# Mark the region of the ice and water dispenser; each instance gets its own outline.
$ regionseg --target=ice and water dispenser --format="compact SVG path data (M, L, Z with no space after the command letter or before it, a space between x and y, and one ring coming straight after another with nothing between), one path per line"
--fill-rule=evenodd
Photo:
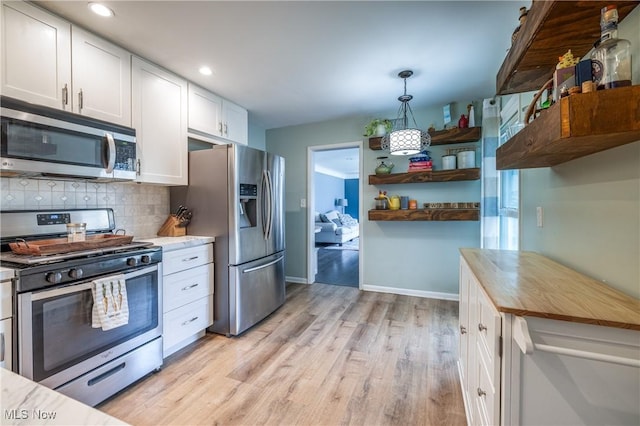
M257 222L256 210L257 208L257 185L253 184L244 184L240 184L239 220L240 228L255 227Z

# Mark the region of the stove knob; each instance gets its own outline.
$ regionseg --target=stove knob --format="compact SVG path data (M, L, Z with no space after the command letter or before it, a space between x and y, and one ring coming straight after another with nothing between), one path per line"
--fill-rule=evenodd
M142 262L140 263L148 264L152 261L151 260L150 256L146 255L142 255L140 261Z
M75 279L77 279L82 278L83 274L83 270L81 268L77 268L75 269L71 269L68 274L70 278Z
M138 264L138 260L134 257L127 259L126 264L129 266L136 266Z
M62 279L62 274L59 272L50 272L46 274L45 278L47 282L52 283L59 283Z

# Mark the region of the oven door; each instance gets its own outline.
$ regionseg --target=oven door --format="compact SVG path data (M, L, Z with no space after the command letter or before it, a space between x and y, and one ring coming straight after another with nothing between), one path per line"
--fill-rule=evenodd
M19 359L19 373L24 376L51 388L55 388L148 342L161 336L161 297L158 264L126 273L125 280L129 310L128 324L107 331L92 327L92 310L93 304L92 289L93 283L89 281L53 289L30 292L18 295Z

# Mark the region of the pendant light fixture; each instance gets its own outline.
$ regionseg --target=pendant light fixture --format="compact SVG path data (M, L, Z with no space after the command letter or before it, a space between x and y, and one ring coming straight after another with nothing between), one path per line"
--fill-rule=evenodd
M389 149L391 155L413 155L418 153L427 148L431 142L431 138L428 133L418 129L409 102L414 97L407 94L406 85L406 79L413 75L413 71L409 70L404 70L397 75L404 80L404 94L397 98L401 103L392 131L382 138L381 145L383 149ZM409 127L408 116L410 114L414 127Z

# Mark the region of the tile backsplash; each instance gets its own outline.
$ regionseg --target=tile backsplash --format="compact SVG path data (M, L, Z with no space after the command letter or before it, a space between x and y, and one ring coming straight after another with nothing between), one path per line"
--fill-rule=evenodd
M34 210L84 208L113 208L117 228L125 229L127 235L133 235L137 238L150 238L155 236L169 214L169 187L129 183L101 183L86 181L11 178L1 177L0 182L0 206L2 210Z

